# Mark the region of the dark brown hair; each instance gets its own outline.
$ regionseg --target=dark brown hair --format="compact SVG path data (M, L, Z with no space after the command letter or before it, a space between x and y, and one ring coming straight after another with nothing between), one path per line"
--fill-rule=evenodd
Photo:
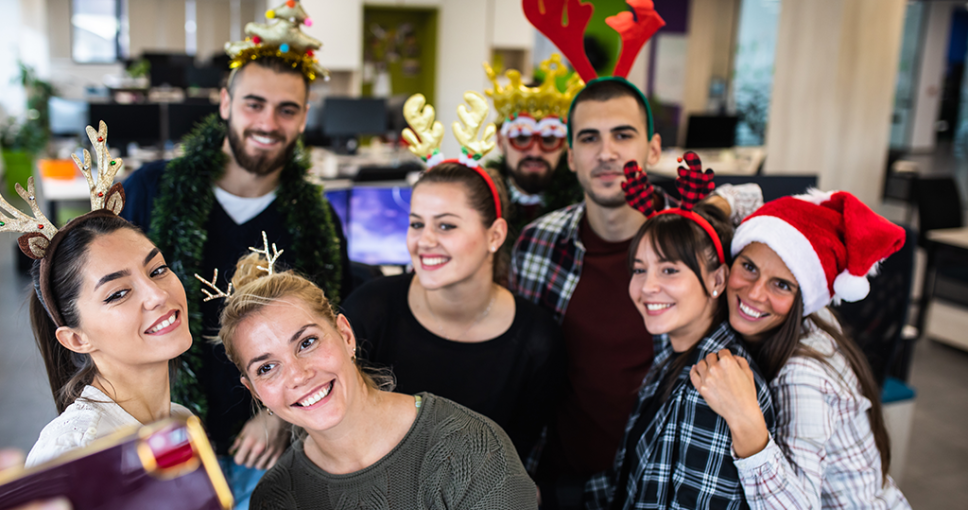
M702 274L703 269L710 273L721 267L714 244L708 233L693 220L674 214L661 214L652 217L643 224L631 241L628 262L630 273L640 244L646 237L661 259L685 264L697 277L706 295L710 297L710 290L706 286ZM717 234L723 246L730 246L732 238L733 229L726 214L720 208L705 202L695 205L694 212L707 220ZM659 390L663 401L667 399L679 374L687 363L698 342L677 358L670 371L669 383ZM728 310L725 291L718 299L718 304L711 328L702 336L706 336L728 318ZM657 375L661 370L655 370L650 372Z
M636 101L643 116L644 124L647 130L650 128L649 107L645 104L643 96L631 88L631 84L626 84L619 81L609 79L594 81L585 86L574 98L569 110L567 120L569 127L574 126L573 121L574 112L578 104L588 101L606 102L612 99L624 97L631 97ZM575 134L572 129L568 129L568 140L569 146L573 143ZM651 139L650 133L642 133L646 138Z
M845 358L860 383L862 395L871 402L871 407L868 411L868 416L875 443L881 457L882 482L886 482L891 460L890 443L883 416L879 390L868 362L860 348L834 324L829 323L815 313L805 317L833 339L839 351ZM757 364L768 381L772 381L793 355L811 358L827 366L832 368L826 355L799 342L804 335L804 324L802 296L798 288L791 310L782 324L776 328L773 334L761 342L751 343L747 342L754 350Z
M460 184L466 189L468 204L481 215L484 227L490 228L497 219L497 213L492 193L484 178L475 171L458 163L444 162L423 173L412 188L415 189L422 184L430 183L449 184ZM510 247L514 241L509 231L502 245L494 255L493 272L493 281L503 286L507 286L507 280L510 261ZM502 212L507 211L509 201L506 187L501 177L495 170L480 168L488 173L495 186L501 206Z
M301 77L305 85L306 96L308 98L311 81L301 71L298 67L294 68L292 64L281 58L275 57L261 57L232 70L227 77L225 87L231 96L234 92L234 88L238 77L246 67L253 65L268 69L280 74L293 74Z
M126 228L144 235L139 228L119 217L96 216L89 218L78 218L82 223L75 226L65 233L50 261L50 288L53 296L49 296L62 317L64 326L73 328L79 326L80 318L76 303L81 289L82 272L87 260L87 253L91 243L101 236ZM50 386L58 412L62 412L81 395L85 386L91 383L97 373L97 369L90 355L74 352L64 347L57 339L55 334L57 327L47 312L40 297L40 261L35 261L31 273L34 290L29 299L31 323L36 342L44 360Z

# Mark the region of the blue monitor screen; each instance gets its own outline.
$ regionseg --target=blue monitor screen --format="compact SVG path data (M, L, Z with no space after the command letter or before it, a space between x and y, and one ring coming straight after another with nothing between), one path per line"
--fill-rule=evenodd
M406 237L409 226L409 204L412 190L408 187L354 187L349 202L349 213L348 244L349 258L353 261L374 265L406 265L412 263L406 245Z
M333 207L339 218L344 236L346 236L348 231L348 216L350 189L339 189L337 190L329 190L324 193L326 198Z

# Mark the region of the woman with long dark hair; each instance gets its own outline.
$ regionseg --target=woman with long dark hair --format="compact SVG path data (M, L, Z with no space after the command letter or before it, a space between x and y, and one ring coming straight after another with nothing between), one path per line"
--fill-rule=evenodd
M746 343L769 382L780 419L773 435L759 422L748 364L728 353L713 353L691 369L691 380L707 403L729 423L734 453L749 505L754 508L909 508L909 504L888 474L890 459L889 442L881 411L878 387L862 351L845 334L826 305L833 299L856 301L865 297L870 287L865 278L877 262L896 252L904 242L904 230L878 216L851 194L813 192L808 195L781 198L764 205L739 227L731 245L735 259L727 286L730 324Z
M713 204L697 201L706 195L711 173L703 174L698 159L690 152L686 157L692 170L682 170L680 184L703 183L693 194L684 193L683 205L656 214L651 208L651 193L639 194L630 191L645 179L634 163L626 166L627 183L623 186L631 204L649 217L632 240L628 263L632 274L628 293L641 314L647 330L654 335L656 358L644 381L612 469L591 479L585 487L585 508L590 509L673 508L740 508L743 504L743 490L730 451L729 431L726 421L711 410L688 380L689 367L717 351L731 352L755 365L729 326L724 292L729 271L723 247L729 244L733 231L724 212ZM757 373L752 377L758 415L766 428L773 426L773 404L764 380Z
M506 287L509 260L506 186L498 175L470 161L443 161L424 172L412 188L407 245L415 272L378 279L356 289L343 305L361 343L362 358L393 370L399 391L410 394L426 391L452 400L494 420L507 432L522 459L527 460L538 443L545 425L549 422L564 378L564 344L557 324L548 312L525 299L515 296Z
M170 271L157 247L137 228L117 215L124 205L123 188L111 181L121 166L120 159L111 159L106 146L107 129L102 121L99 132L86 128L98 155L98 178L92 178L90 154L78 164L91 186L92 211L69 222L59 230L37 208L31 177L27 192L17 185L19 195L32 207L34 218L28 217L3 201L0 205L12 216L0 218L0 230L21 232L19 247L36 260L31 271L34 290L29 299L32 328L46 367L55 404L60 415L43 429L27 460L27 467L40 464L72 449L82 447L126 425L152 422L174 415L191 415L186 408L170 402L169 362L191 347L185 291L179 279Z

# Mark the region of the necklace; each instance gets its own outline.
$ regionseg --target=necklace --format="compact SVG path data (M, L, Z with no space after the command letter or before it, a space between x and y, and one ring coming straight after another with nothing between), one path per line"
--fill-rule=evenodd
M471 325L466 328L457 336L444 336L442 333L440 336L448 340L457 341L469 332L472 328L478 324L489 314L496 299L497 294L493 292L493 284L491 290L491 298L486 308L475 320ZM438 331L443 332L442 323L429 305L429 301L426 297L426 289L425 292L425 297L426 307L437 325Z

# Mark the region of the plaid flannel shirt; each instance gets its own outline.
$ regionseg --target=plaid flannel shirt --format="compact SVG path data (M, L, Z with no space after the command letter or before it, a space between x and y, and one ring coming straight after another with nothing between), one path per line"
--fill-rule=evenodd
M759 404L769 429L773 431L774 415L772 399L767 386L751 357L736 338L727 321L719 326L713 334L701 340L678 377L669 398L658 410L655 417L635 444L635 452L627 452L628 435L640 415L658 395L659 387L671 363L665 363L674 352L666 335L654 337L656 356L644 387L640 390L636 407L629 419L613 468L590 479L585 486L585 505L588 510L609 510L618 490L625 490L623 510L638 509L700 509L713 508L734 509L747 508L742 485L731 455L731 436L726 422L711 409L693 386L689 378L689 368L707 355L725 348L747 360L753 368ZM616 487L626 454L634 455L635 463L631 468L626 488Z
M910 509L910 505L890 476L883 484L881 469L881 461L867 415L872 403L862 395L858 379L832 339L809 320L806 325L808 333L800 342L826 356L825 363L807 356L793 356L770 383L778 416L776 429L765 450L744 459L734 459L750 506L755 509L808 509L831 508L874 509ZM824 319L831 323L833 317L828 314Z
M556 320L561 323L570 300L579 281L585 249L579 237L579 225L585 210L584 201L544 215L525 227L513 249L509 287L511 291L553 312Z

